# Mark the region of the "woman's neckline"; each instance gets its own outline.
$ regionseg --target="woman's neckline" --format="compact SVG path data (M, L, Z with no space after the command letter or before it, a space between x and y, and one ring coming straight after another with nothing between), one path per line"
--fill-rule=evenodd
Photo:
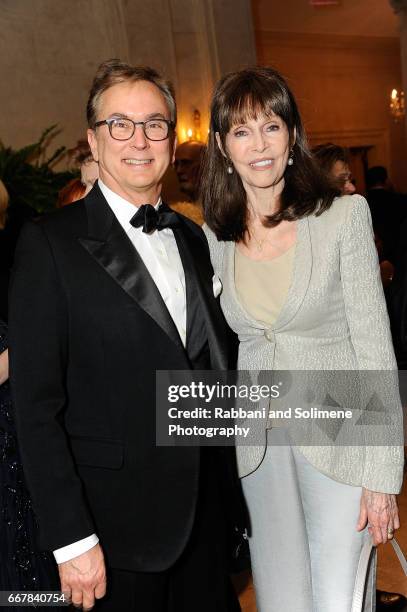
M239 249L237 245L236 244L236 249L237 253L245 259L257 264L266 263L264 264L270 263L282 258L291 252L295 247L297 243L297 241L295 241L289 248L280 254L273 257L269 259L264 259L256 260L258 259L253 259L244 253Z

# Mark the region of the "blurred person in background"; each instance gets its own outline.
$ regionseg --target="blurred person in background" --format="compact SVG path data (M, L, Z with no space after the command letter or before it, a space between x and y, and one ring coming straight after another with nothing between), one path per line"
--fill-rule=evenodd
M201 164L206 147L204 143L196 141L188 141L178 145L175 152L175 156L174 167L176 172L180 190L186 197L186 201L172 203L171 207L178 212L186 216L201 226L203 223L202 209L198 201Z
M80 169L82 183L85 188L83 196L87 195L94 185L99 176L99 168L98 164L94 159L87 140L79 140L74 148L69 151L69 154L77 167Z
M356 191L354 183L352 181L352 176L349 165L349 155L347 149L341 146L331 143L317 145L312 151L315 158L323 170L332 180L334 185L342 195L352 195Z
M0 591L17 591L58 590L58 582L56 565L52 554L39 550L36 541L38 526L33 510L31 498L26 487L16 435L9 382L8 343L8 332L6 323L0 319L0 501ZM16 610L16 607L6 607L7 610ZM0 192L4 188L0 184Z
M71 180L67 185L60 190L56 206L57 208L61 208L65 206L81 199L86 196L86 188L81 179L77 178Z
M396 192L393 187L389 179L387 169L383 166L375 166L368 169L366 176L367 193L366 197L371 211L373 226L375 233L382 239L384 255L388 259L397 267L398 263L399 251L402 239L401 229L403 224L407 217L407 196Z
M94 159L87 140L79 140L76 146L68 152L77 167L79 168L81 175L80 179L76 178L71 180L59 191L56 207L61 208L86 196L90 191L99 177L99 168L98 164Z
M317 145L312 151L320 166L332 181L335 188L337 188L340 195L352 195L356 190L353 182L349 164L349 155L347 149L338 145L331 143ZM387 289L392 281L394 273L394 264L387 258L382 237L375 231L375 242L378 253L381 277L384 289Z
M188 201L193 202L198 201L199 183L201 164L206 147L204 143L196 141L187 141L177 146L175 156L174 166L178 179L181 192L185 194Z

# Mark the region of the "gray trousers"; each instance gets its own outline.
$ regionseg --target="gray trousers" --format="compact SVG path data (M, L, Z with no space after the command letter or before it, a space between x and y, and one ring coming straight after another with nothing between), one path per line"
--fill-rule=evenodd
M356 531L361 493L361 488L338 482L316 470L296 448L281 445L287 438L284 430L277 428L268 431L268 444L264 459L256 471L241 480L249 512L252 532L249 541L258 612L350 612L354 585L359 556L366 537L370 537L366 529L362 532ZM369 571L364 612L370 612L375 609L375 557Z

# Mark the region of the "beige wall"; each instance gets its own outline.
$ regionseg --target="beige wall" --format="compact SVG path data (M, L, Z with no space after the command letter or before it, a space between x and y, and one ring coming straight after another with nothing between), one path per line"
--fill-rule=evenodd
M46 127L58 122L63 132L54 143L73 146L78 138L83 137L86 128L84 113L88 90L95 70L99 63L109 58L118 57L136 64L148 64L161 71L174 82L177 93L181 129L191 127L193 110L197 108L201 111L203 133L208 127L208 106L213 85L223 72L255 61L255 51L250 0L129 0L0 0L0 64L2 79L0 91L0 139L6 144L22 146L36 139Z
M83 137L85 127L84 110L92 73L100 61L112 57L128 57L126 31L120 3L101 0L59 0L54 2L47 0L0 0L0 63L2 79L0 90L0 139L6 144L22 146L37 139L44 129L57 122L63 131L56 142L72 146L79 137Z
M400 52L399 39L391 37L364 37L264 31L257 29L256 35L258 59L260 63L274 66L286 76L297 98L312 145L329 140L353 147L369 146L368 159L369 165L380 164L387 166L392 178L398 189L407 191L407 176L405 172L406 152L406 141L402 123L395 124L388 111L389 97L392 88L400 89L401 81Z

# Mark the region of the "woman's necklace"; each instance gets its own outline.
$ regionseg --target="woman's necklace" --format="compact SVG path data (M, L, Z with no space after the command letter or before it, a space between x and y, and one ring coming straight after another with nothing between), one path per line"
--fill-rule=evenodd
M254 230L251 231L250 236L254 240L256 247L257 252L261 253L263 252L263 248L265 244L268 244L279 251L281 254L284 250L285 249L281 247L266 237L259 239L256 236Z

